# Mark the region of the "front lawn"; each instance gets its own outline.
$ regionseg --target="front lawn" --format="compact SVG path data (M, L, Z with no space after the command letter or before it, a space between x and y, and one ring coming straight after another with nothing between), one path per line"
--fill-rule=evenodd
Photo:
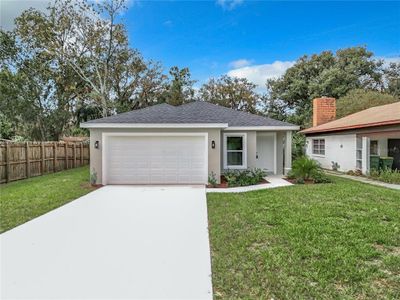
M3 232L28 221L47 212L73 200L93 190L89 183L89 167L83 167L46 175L0 185L0 232Z
M208 200L209 230L212 254L212 262L214 297L220 299L400 299L400 192L331 176L332 184L301 185L237 194L216 193L207 195Z

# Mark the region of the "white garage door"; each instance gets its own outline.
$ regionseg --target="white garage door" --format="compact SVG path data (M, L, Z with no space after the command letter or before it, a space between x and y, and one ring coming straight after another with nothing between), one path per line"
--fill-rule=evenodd
M107 136L105 140L105 168L103 184L203 184L207 182L207 156L206 137L202 135L200 136Z

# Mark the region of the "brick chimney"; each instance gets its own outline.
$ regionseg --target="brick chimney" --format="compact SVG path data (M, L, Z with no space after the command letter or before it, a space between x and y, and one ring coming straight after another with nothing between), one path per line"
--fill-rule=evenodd
M334 98L323 97L321 98L317 98L313 100L313 126L317 126L334 120L336 119L336 99Z

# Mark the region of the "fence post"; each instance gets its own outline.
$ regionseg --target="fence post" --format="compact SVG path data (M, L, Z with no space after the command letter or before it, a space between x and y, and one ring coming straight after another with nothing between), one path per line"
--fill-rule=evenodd
M76 145L74 142L73 147L73 168L77 167L76 166Z
M29 146L29 142L26 142L26 150L25 148L26 154L26 178L29 178L30 176L30 157L29 152L30 150Z
M8 142L6 142L6 181L7 183L10 182L10 157L11 159L10 154L10 146Z
M68 144L69 143L65 142L65 169L68 169Z
M83 166L83 144L81 141L80 146L80 166Z
M45 172L45 153L44 144L45 143L41 142L41 174L43 175Z
M57 142L54 142L53 145L53 160L54 158L53 165L53 172L56 172L57 158Z

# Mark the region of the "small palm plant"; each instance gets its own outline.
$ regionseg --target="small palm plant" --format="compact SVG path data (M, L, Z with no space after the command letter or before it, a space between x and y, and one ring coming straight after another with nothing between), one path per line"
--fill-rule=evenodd
M302 181L303 182L307 180L311 180L314 179L315 175L317 175L317 173L321 173L321 168L318 162L312 159L305 156L303 156L293 161L290 177L294 178L298 181Z

